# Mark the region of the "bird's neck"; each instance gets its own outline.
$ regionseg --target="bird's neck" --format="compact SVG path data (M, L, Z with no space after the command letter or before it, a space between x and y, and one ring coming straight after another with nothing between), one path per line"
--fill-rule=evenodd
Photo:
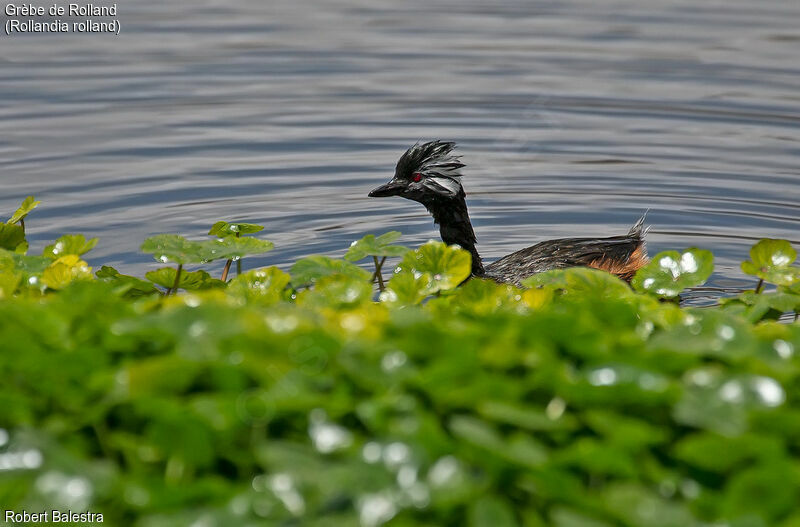
M477 240L469 216L465 199L463 193L455 198L445 199L439 198L424 204L433 217L435 223L439 224L441 238L448 245L457 244L472 254L472 274L476 276L484 275L484 268L476 246Z

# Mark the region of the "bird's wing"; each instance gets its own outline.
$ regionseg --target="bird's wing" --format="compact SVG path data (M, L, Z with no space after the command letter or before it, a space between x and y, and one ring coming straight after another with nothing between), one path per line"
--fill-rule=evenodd
M637 268L647 262L644 246L644 234L643 223L641 219L626 235L603 238L567 238L544 241L506 256L486 266L486 275L500 281L516 283L534 274L548 270L579 266L591 266L605 269L616 274L627 274L629 263ZM618 268L626 273L617 272Z

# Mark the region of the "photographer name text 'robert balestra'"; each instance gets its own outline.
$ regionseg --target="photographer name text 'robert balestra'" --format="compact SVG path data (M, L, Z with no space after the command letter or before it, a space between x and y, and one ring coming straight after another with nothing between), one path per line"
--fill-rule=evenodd
M23 511L19 512L11 510L5 510L3 516L6 524L21 523L19 524L42 523L103 523L103 513L85 512L61 511L54 509L49 511L33 512Z

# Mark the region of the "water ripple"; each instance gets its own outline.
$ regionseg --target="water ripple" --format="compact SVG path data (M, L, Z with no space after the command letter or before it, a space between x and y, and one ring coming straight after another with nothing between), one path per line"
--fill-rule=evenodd
M401 229L409 246L438 236L424 209L410 201L367 199L367 190L390 177L398 155L416 139L456 139L467 166L464 179L481 252L488 261L545 238L614 234L625 230L649 207L649 251L698 245L714 251L718 268L705 295L752 285L737 267L754 241L764 236L798 240L800 197L800 63L796 61L800 4L771 0L755 5L744 0L704 3L567 0L563 2L508 0L486 4L440 0L436 2L345 1L316 5L314 11L289 0L228 3L143 0L121 8L123 35L102 40L64 35L6 39L0 49L0 181L3 185L0 210L9 214L28 193L45 202L26 222L34 251L64 232L81 232L102 238L89 263L109 263L141 275L154 264L137 250L150 233L178 232L198 239L219 218L261 223L277 249L244 265L287 265L295 258L314 253L342 256L351 241L371 232Z

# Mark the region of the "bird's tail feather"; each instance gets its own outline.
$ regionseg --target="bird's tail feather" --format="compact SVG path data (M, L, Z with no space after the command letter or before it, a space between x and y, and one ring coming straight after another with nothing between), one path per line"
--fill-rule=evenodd
M631 228L628 233L628 236L632 238L642 239L643 240L650 228L650 226L645 227L644 222L645 224L646 217L650 209L647 209L638 220Z

